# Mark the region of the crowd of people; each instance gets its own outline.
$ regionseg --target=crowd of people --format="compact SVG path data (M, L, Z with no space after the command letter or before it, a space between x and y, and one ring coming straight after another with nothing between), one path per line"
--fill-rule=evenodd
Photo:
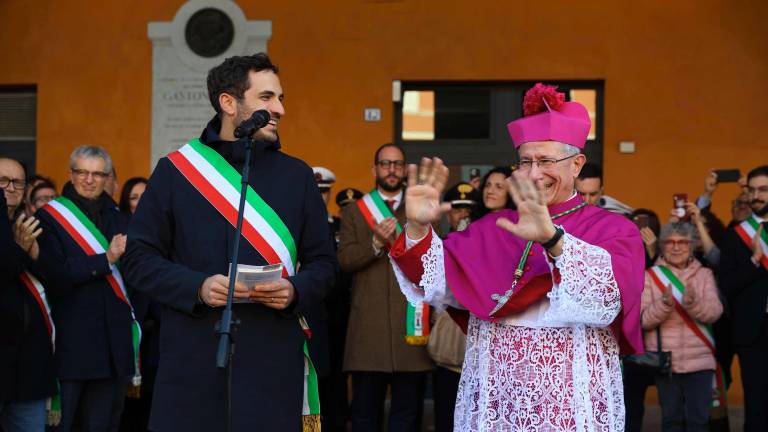
M150 178L133 177L120 184L109 152L98 146L76 147L68 162L69 181L60 189L46 176L28 176L19 161L0 157L0 273L0 431L121 431L224 430L230 408L232 430L296 430L379 431L386 422L391 431L422 431L425 398L430 392L434 401L434 430L641 430L647 386L657 386L664 431L727 430L727 395L734 355L738 355L744 391L745 431L768 431L768 234L768 165L755 168L741 179L727 225L711 210L720 181L715 170L706 177L703 193L694 201L682 199L668 215L633 207L605 194L601 168L582 155L589 121L581 105L559 101L553 89L537 85L529 95L545 100L532 110L526 95L526 115L508 126L520 161L511 167L497 167L447 188L448 170L439 159L423 159L419 166L406 166L405 150L393 143L380 146L372 156L373 190L344 189L334 196L341 213L333 217L327 210L337 178L329 168L309 166L279 151L278 124L285 112L278 71L265 54L229 59L208 74L208 88L216 114L199 138L161 160ZM236 346L228 372L216 368L216 328L227 294L240 181L247 154L235 139L235 127L259 108L270 111L271 123L256 132L239 262L252 265L279 264L282 279L250 287L235 283Z

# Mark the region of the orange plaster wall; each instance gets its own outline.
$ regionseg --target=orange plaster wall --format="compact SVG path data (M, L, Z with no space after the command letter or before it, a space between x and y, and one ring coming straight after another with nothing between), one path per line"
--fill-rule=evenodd
M768 31L761 21L768 11L768 3L756 1L736 5L713 1L645 2L555 2L546 11L535 3L476 2L470 11L463 2L393 1L286 2L273 4L240 2L248 19L271 19L274 27L269 52L281 68L288 115L281 126L285 151L336 171L339 187L354 186L365 190L371 185L369 161L377 145L392 140L391 80L605 79L605 174L608 193L632 205L666 212L673 192L699 193L707 168L749 168L768 161L763 137L768 116L768 77ZM38 170L64 181L66 155L81 143L100 143L112 153L121 178L148 174L151 118L151 44L147 37L148 21L171 21L182 1L105 2L78 0L68 2L8 0L0 2L0 51L4 59L0 74L0 84L38 84ZM725 185L717 195L716 211L727 220L728 202L736 193L735 185ZM363 122L364 107L381 107L384 119L378 123ZM628 155L618 154L618 141L636 141L638 152Z
M744 171L768 161L764 138L768 133L768 29L763 22L768 13L768 2L754 0L736 3L710 0L623 2L600 0L581 2L510 2L479 1L471 3L433 0L239 2L249 20L272 19L273 35L268 51L281 70L288 114L280 128L285 151L333 170L339 179L336 190L349 186L365 189L371 187L370 162L374 148L393 139L391 80L472 80L605 79L605 174L608 193L632 205L667 213L673 192L686 192L692 197L699 193L707 169L739 167ZM148 21L171 21L182 1L105 2L93 0L49 1L5 0L0 3L0 85L36 84L38 89L38 171L52 176L61 184L66 178L66 160L73 147L89 142L105 146L112 154L121 178L149 174L151 111L151 44L147 36ZM717 194L715 209L726 222L729 218L728 203L738 192L734 185L724 185ZM381 107L384 119L378 123L363 122L364 107ZM636 141L636 154L618 154L618 141Z

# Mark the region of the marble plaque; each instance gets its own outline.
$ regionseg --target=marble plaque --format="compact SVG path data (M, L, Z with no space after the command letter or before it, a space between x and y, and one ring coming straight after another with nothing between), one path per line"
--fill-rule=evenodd
M152 146L150 168L154 168L158 159L179 148L190 139L198 137L214 113L209 100L206 83L207 71L222 62L225 58L237 55L246 55L267 51L267 43L272 33L272 21L248 21L236 2L227 0L190 0L180 8L171 22L149 22L148 35L153 45L152 90Z

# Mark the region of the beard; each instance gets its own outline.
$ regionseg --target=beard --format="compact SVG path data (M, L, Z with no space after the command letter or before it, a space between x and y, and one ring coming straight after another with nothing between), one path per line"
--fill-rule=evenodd
M758 216L763 217L767 214L768 214L768 204L767 204L761 201L755 200L751 202L751 204L755 214ZM754 210L754 205L762 203L762 207L761 207L756 210Z
M376 182L377 186L383 190L387 192L396 192L402 189L403 185L403 177L393 176L395 175L391 175L383 177L377 177ZM392 177L397 178L397 182L393 185L387 183L387 179Z

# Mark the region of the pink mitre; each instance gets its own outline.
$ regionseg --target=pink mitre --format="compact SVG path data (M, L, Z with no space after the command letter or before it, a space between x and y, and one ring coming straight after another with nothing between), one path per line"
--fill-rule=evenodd
M586 107L576 102L566 102L564 94L556 91L556 87L538 83L526 92L523 104L524 116L507 124L508 131L516 148L527 142L546 141L554 141L571 145L580 149L584 148L591 127L591 123Z

